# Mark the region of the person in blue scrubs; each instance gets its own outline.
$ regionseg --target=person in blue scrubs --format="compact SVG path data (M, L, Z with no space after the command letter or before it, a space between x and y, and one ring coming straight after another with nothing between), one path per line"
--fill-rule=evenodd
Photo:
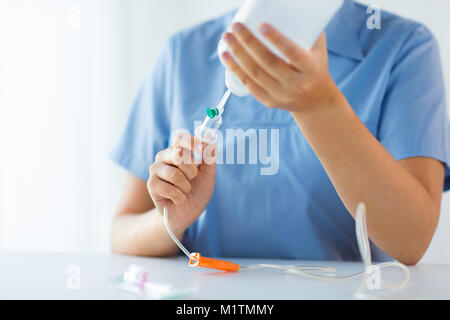
M113 159L129 172L122 202L112 224L112 247L114 252L147 256L171 256L179 252L165 230L161 214L164 206L168 206L169 220L176 235L190 251L213 257L242 257L356 261L361 259L357 245L354 223L355 209L360 202L366 203L368 228L374 261L395 259L409 265L417 264L426 251L438 224L442 191L449 188L450 139L443 77L437 41L425 26L383 11L381 30L368 30L366 6L347 0L328 26L311 51L306 51L292 43L270 25L263 24L260 31L289 58L290 65L267 50L241 23L233 25L232 31L224 34L232 20L233 12L178 33L169 39L138 95L125 130L113 154ZM270 174L261 174L268 161L250 162L249 136L245 164L225 160L236 156L237 141L227 138L210 148L187 133L173 135L179 128L194 133L194 122L204 120L206 108L216 105L225 92L224 71L216 47L222 38L227 42L233 54L225 54L221 57L229 69L246 84L252 95L242 98L232 95L226 106L221 131L224 137L231 129L241 129L246 133L266 131L266 136L258 134L257 140L269 140L267 153L278 162ZM207 152L214 161L197 166L191 161L179 162L180 156L189 160L194 150Z

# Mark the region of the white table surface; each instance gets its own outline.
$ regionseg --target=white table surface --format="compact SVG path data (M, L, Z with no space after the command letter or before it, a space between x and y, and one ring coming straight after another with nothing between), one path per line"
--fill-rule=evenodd
M232 299L236 300L259 299L267 300L290 299L355 299L354 293L362 279L330 282L306 278L301 276L284 274L276 270L259 270L234 273L226 273L198 268L190 268L186 257L158 259L115 255L60 254L56 253L18 253L0 252L0 299L135 299L139 297L122 290L113 285L110 279L123 273L131 263L147 268L152 281L171 284L179 289L196 287L196 293L187 297L189 299ZM450 265L434 265L421 264L410 268L412 278L406 288L383 298L404 299L450 299ZM363 270L363 263L335 262L315 262L276 260L230 259L231 261L244 265L260 263L315 265L335 266L339 273L346 274ZM81 273L79 290L69 290L66 283L69 276L67 268L73 265L79 266ZM383 279L402 281L403 274L394 269L382 269ZM374 295L370 298L380 298Z

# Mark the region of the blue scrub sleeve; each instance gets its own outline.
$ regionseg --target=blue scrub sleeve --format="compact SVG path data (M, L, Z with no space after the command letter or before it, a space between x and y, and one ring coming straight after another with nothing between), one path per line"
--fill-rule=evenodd
M438 43L429 30L421 25L409 36L399 53L393 67L382 110L382 115L378 133L380 141L391 154L398 160L414 157L427 157L437 159L446 165L445 181L444 190L448 190L450 186L450 172L449 168L450 154L450 140L449 121L447 115L445 88Z
M124 131L118 143L113 150L111 154L112 160L126 169L135 176L143 180L148 180L149 174L148 168L152 164L157 153L163 149L167 148L170 134L169 113L171 104L172 72L173 68L172 63L173 49L172 40L169 40L160 53L149 75L140 90L134 104Z

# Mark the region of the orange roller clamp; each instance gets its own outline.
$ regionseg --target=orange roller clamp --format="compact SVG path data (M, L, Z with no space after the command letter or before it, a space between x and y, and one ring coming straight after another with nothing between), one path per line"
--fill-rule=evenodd
M235 272L239 271L239 266L240 265L229 262L221 260L204 257L199 253L192 253L190 258L189 265L191 267L200 267L231 272Z

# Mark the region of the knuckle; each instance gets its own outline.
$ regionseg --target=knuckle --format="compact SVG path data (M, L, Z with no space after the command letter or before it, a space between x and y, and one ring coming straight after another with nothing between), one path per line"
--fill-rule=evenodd
M240 55L241 54L243 53L243 49L239 42L238 41L234 41L230 44L232 44L234 49L235 53Z
M294 57L301 57L301 52L298 48L298 47L291 43L290 43L282 45L284 46L284 50L291 53Z
M168 148L163 150L162 150L157 153L155 157L155 163L159 163L164 162L164 160L168 151L169 151L171 147Z
M172 199L180 199L181 197L180 193L182 193L176 188L172 187L168 192L169 197Z
M260 71L258 67L259 66L257 66L253 64L253 66L252 64L250 68L249 66L249 72L252 77L257 79L260 78Z
M182 163L183 159L183 152L181 148L175 148L173 152L171 158L173 164L178 165Z
M156 190L158 185L157 180L158 179L154 176L153 176L151 177L150 177L147 183L147 187L149 191L154 191Z
M241 56L242 52L243 52L242 49L237 43L233 41L234 42L229 43L230 48L232 53L233 53L234 56Z
M157 194L163 198L167 199L170 198L169 191L170 191L167 186L163 185L157 185L159 186L155 186L154 191L155 194Z
M154 175L150 178L149 183L152 187L155 187L159 185L160 179L155 175Z
M163 151L159 151L156 155L155 158L155 162L160 162L161 160Z
M241 75L241 82L245 85L247 86L248 85L250 81L249 77L245 75Z
M183 193L179 201L180 206L181 205L184 204L187 200L187 198Z
M189 166L193 164L194 162L194 157L192 153L188 151L184 151L186 152L183 152L182 161L182 165L187 166Z
M237 76L238 75L240 70L237 64L235 63L233 63L229 65L229 67L230 71L234 72Z
M154 162L151 166L150 164L149 170L150 176L153 176L156 170L157 166L156 162L155 164Z
M249 31L245 30L244 30L241 35L243 40L249 45L252 46L256 44L256 40L252 34Z
M274 44L275 45L279 47L283 46L284 44L278 35L274 33L270 33L268 36Z
M296 51L292 51L292 58L291 60L295 61L293 62L297 61L300 61L302 57L299 51L295 50Z
M270 67L274 67L276 64L277 59L276 58L273 54L267 54L265 58L266 64Z
M182 164L180 167L180 168L184 173L184 174L188 180L191 180L192 178L193 172L193 168L192 170L191 165L187 164Z
M171 179L175 184L180 183L183 181L183 175L180 170L176 169L172 171L171 175Z
M227 63L227 68L234 72L238 72L238 71L240 68L236 61L235 62L234 58L230 60Z

